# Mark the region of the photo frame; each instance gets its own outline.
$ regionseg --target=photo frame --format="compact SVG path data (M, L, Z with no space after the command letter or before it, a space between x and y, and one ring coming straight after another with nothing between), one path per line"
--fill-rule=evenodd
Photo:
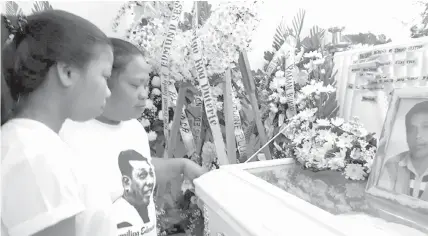
M366 188L367 193L378 198L382 198L399 204L398 208L405 209L403 212L409 212L409 210L418 215L420 214L424 215L428 214L428 183L425 182L428 177L423 178L428 172L428 153L428 140L420 129L426 127L425 120L428 122L428 109L424 109L424 106L428 107L428 87L406 87L397 89L392 92L392 97L381 134L377 151ZM426 156L426 159L420 158L422 156ZM418 136L415 138L415 131Z

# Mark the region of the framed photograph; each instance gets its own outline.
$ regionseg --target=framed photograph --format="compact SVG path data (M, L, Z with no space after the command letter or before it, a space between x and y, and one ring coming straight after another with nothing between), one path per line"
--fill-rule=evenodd
M397 203L407 209L413 209L410 211L421 213L424 215L428 214L428 87L407 87L405 88L395 89L392 94L392 99L387 114L379 142L378 148L366 189L367 193L380 198L385 198Z

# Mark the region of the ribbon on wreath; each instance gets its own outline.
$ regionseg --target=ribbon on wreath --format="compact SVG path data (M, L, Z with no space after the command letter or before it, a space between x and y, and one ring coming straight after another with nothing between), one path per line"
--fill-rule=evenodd
M170 79L169 82L168 90L169 98L169 107L175 107L177 105L178 95L175 85Z
M194 138L192 133L190 127L189 121L187 117L186 110L185 106L183 106L182 111L180 118L180 133L182 137L184 145L185 145L187 151L187 155L190 156L194 153L196 149L195 147ZM173 102L173 104L177 105L176 102L178 97L178 93L174 84L170 84L169 90L171 99L171 102ZM186 88L181 88L184 89Z
M188 156L192 156L195 151L196 150L194 140L193 134L187 117L185 107L183 107L181 116L180 125L180 131L185 147L186 147Z
M195 95L194 104L194 106L197 110L197 116L193 119L192 126L192 130L196 145L197 150L200 150L200 148L202 144L201 136L202 126L202 120L203 104L202 97L198 95Z
M240 159L241 160L247 159L246 158L246 142L245 135L242 129L242 127L239 110L238 107L239 101L236 97L236 92L232 85L232 91L233 111L233 117L234 131L239 153Z
M193 32L192 44L191 46L198 78L199 78L200 87L204 101L204 103L207 119L211 129L217 154L218 160L221 165L229 164L229 162L226 154L224 141L223 136L221 132L219 121L217 114L217 110L214 98L211 91L211 87L209 83L207 73L202 54L200 50L201 46L200 40L197 36L195 29Z
M286 112L287 113L287 117L290 118L296 115L297 111L296 110L295 100L294 79L293 72L294 74L295 60L295 49L290 42L285 42L289 45L289 49L288 55L285 60L285 79L286 77L285 84L285 89L288 108Z
M169 134L169 109L168 111L169 103L169 97L170 93L169 92L170 82L169 57L173 41L175 37L177 30L182 10L181 2L175 0L174 4L173 13L170 20L167 35L165 40L163 43L161 62L160 75L161 81L162 103L163 120L164 122L163 126L164 136L166 140L168 140ZM169 148L166 141L166 145L165 149ZM163 152L166 154L168 152Z

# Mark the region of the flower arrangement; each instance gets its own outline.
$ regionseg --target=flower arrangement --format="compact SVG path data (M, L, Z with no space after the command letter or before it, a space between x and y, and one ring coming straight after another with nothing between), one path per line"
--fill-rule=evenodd
M370 172L376 150L376 140L373 136L373 133L368 133L359 122L357 118L353 118L350 122L344 122L343 118L321 119L317 119L315 115L317 109L305 109L290 120L284 131L288 146L277 147L285 153L293 157L306 168L316 171L325 170L331 170L343 172L347 179L356 180L365 180Z
M297 113L307 108L318 108L316 115L319 118L334 117L337 111L337 103L335 97L334 79L333 66L333 58L329 55L324 55L317 51L311 51L306 53L300 52L301 56L298 56L296 60L293 74L294 84L294 96ZM274 72L272 77L268 78L267 86L260 91L260 98L268 107L267 112L263 116L265 123L265 127L270 127L271 131L273 127L278 131L281 126L286 123L292 117L287 117L288 106L287 101L286 82L285 73L280 64Z
M237 2L221 2L210 12L210 16L197 31L202 43L202 52L205 59L208 76L210 77L216 74L222 74L227 68L234 68L238 60L239 50L244 49L249 51L252 33L255 29L259 21L258 12L259 1L239 1ZM139 46L145 53L150 63L157 74L160 69L160 62L162 51L162 45L167 33L169 20L172 13L172 2L163 2L165 3L155 5L159 13L157 17L149 17L143 16L143 20L131 25L127 36L129 40ZM173 43L170 56L170 64L171 78L177 81L192 81L197 77L193 59L191 53L191 48L192 31L185 27L181 27L178 31ZM190 15L185 13L185 17Z
M329 54L324 56L320 51L305 52L296 64L294 76L295 99L297 110L297 115L293 117L287 117L287 109L284 72L279 68L270 80L269 85L265 92L269 102L269 110L267 116L265 113L265 122L270 121L276 132L283 129L284 136L275 141L272 148L275 158L293 157L306 168L313 171L330 170L342 172L348 180L365 180L370 172L376 149L376 141L372 134L368 133L356 118L347 123L342 119L336 117L337 105L335 99L334 76L332 58Z
M149 137L149 141L154 141L157 137L157 126L161 123L163 119L161 110L162 106L160 86L160 78L156 75L152 75L150 79L149 86L149 98L146 100L144 109L142 115L139 119L140 123L144 126L147 133Z
M214 10L211 15L200 29L199 32L202 43L204 57L207 59L207 67L208 75L219 74L223 73L226 69L235 68L239 57L239 51L242 50L250 51L251 50L250 46L252 35L260 20L259 13L260 1L233 1L231 2L221 2Z

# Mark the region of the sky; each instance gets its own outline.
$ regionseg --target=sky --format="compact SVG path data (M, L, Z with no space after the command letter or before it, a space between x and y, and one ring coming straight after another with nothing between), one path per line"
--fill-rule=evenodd
M415 4L416 0L302 0L266 0L260 12L261 20L259 28L255 32L252 45L253 50L248 53L250 62L252 69L257 69L263 67L263 52L271 48L272 40L276 28L283 18L290 27L293 18L297 13L300 8L305 9L306 15L302 36L308 35L311 27L317 25L322 28L326 28L334 26L345 26L344 34L364 32L371 32L375 34L384 34L395 42L400 41L404 41L409 38L410 33L409 29L412 23L420 19L418 15L424 8ZM119 36L111 31L111 23L117 12L124 2L118 1L50 1L54 8L68 11L83 17L91 21L103 30L110 36ZM24 10L24 12L29 12L32 6L31 2L16 1ZM185 5L191 5L191 2L186 1Z

